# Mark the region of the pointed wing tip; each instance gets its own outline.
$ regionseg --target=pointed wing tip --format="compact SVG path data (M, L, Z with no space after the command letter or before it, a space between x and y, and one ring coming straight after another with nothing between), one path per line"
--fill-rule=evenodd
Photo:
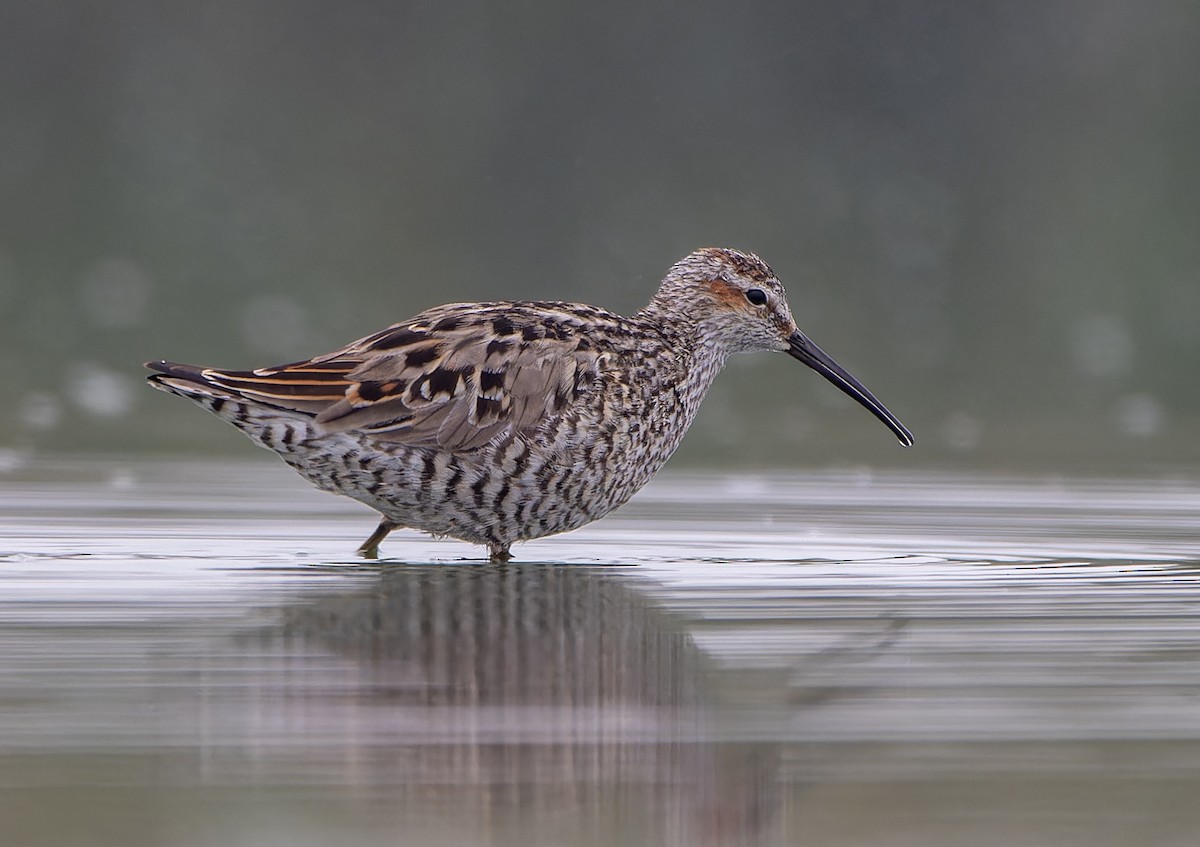
M161 360L146 361L143 366L154 372L147 378L153 381L156 377L167 376L193 381L202 381L202 367Z

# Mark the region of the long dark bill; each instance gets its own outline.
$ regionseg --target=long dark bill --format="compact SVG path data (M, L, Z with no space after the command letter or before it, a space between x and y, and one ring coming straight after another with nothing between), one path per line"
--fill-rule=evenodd
M809 366L865 407L894 432L903 446L907 447L913 444L912 434L871 392L802 333L797 330L789 339L788 354Z

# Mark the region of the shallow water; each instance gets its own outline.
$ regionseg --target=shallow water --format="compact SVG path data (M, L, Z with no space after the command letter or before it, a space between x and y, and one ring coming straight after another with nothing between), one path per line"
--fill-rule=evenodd
M375 524L366 508L310 490L284 467L250 459L235 464L87 460L7 469L0 477L0 843L7 845L627 844L982 845L1192 845L1200 839L1200 484L1192 480L1049 479L849 473L661 477L618 515L574 533L516 547L519 562L501 568L478 562L476 547L398 532L373 564L350 555Z

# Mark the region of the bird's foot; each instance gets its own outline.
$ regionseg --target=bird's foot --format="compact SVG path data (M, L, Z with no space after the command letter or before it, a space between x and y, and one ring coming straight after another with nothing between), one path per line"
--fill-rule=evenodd
M361 557L368 559L377 559L379 555L379 545L391 531L401 526L384 518L371 535L356 551Z

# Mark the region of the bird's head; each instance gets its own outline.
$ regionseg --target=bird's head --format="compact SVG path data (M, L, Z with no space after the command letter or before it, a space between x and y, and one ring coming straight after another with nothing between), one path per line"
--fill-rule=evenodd
M894 432L903 445L909 446L914 442L908 429L855 378L812 342L796 325L782 285L770 267L756 255L725 248L704 248L687 256L671 267L648 309L662 320L670 320L674 316L682 322L695 327L700 343L711 345L721 354L760 351L785 352L812 368L868 409Z

